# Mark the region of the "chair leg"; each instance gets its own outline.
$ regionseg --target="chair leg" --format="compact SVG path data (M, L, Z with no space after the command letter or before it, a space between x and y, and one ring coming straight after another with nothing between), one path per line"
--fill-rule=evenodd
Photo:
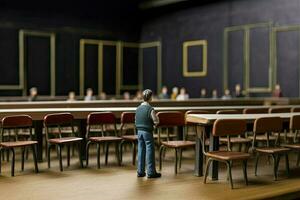
M97 143L97 166L99 170L100 167L100 143Z
M121 143L117 142L115 144L115 150L117 162L120 167L121 165L120 159L119 148L120 144Z
M280 158L278 154L278 158L276 155L272 154L273 164L274 178L275 182L277 179L277 166L278 168L277 163L279 164L279 158Z
M289 176L289 162L288 153L285 154L286 170L286 175Z
M72 144L67 144L67 165L69 168L70 164L70 145Z
M179 165L179 169L181 169L182 156L183 150L181 147L179 150L179 161L178 159Z
M132 142L133 150L132 164L133 165L135 165L136 159L136 153L137 151L136 146L136 142Z
M165 149L164 145L161 145L159 151L159 168L160 172L162 169L162 163L163 157L164 147Z
M21 155L22 153L21 158L21 170L24 171L24 167L25 155L25 147L22 147L21 150Z
M173 149L175 150L175 174L177 174L178 164L178 149L177 148Z
M57 145L57 147L59 158L60 171L63 171L62 156L62 149L61 145Z
M255 176L257 176L257 170L259 158L259 153L256 153L255 167Z
M37 159L36 149L36 145L31 145L32 152L33 156L33 159L35 167L35 173L38 173L39 172L38 168Z
M213 160L210 158L208 158L206 162L205 172L204 175L204 184L206 184L206 182L207 178L210 165Z
M76 144L72 144L72 148L74 149L75 145L77 146L78 154L79 159L80 167L83 168L83 161L81 151L81 141L80 141Z
M11 149L12 153L12 158L11 171L11 176L14 176L15 164L15 151L12 147Z
M109 143L106 143L106 147L105 158L105 165L107 165L108 161L109 147Z
M242 167L243 165L243 173L246 186L247 185L248 185L247 170L247 160L244 160L242 161L243 163Z
M52 146L48 145L47 150L47 156L48 164L48 168L50 168L50 163L51 151L51 147Z
M92 141L88 141L86 145L86 166L90 165L89 164L89 149L91 142Z
M229 161L226 162L227 167L228 175L231 187L232 190L233 188L232 173L231 172L231 162Z

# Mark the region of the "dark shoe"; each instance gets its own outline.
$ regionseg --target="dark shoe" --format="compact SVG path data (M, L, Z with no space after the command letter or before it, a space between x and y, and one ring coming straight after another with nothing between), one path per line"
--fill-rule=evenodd
M137 173L137 177L145 177L146 175L144 172L143 174Z
M154 173L156 174L148 175L147 178L160 178L161 177L161 173Z

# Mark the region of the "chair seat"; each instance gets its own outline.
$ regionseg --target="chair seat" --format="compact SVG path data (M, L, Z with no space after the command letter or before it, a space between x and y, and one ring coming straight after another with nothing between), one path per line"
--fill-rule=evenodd
M60 144L64 143L68 143L75 142L83 140L82 138L76 137L65 137L63 138L57 138L49 139L49 143Z
M298 143L296 144L282 144L281 146L292 149L300 150L300 144Z
M127 141L137 141L138 140L138 136L136 135L125 135L121 137L123 138L122 139L126 140Z
M163 143L162 141L162 145L167 146L165 147L176 148L190 147L194 147L195 146L195 142L191 141L164 141Z
M2 142L1 141L0 146L7 148L21 147L28 146L35 144L37 144L37 141L16 141L12 142Z
M221 160L245 160L249 158L250 158L250 154L248 153L239 152L229 151L211 151L213 152L208 152L207 155L208 156L212 158L213 158Z
M267 136L263 135L258 135L260 136L256 136L256 140L259 141L267 141ZM275 141L277 139L276 136L269 136L269 140L271 140ZM252 140L253 140L253 136L249 136L248 138Z
M121 141L122 139L123 138L112 136L104 136L102 137L90 137L89 140L93 142L108 142Z
M273 154L276 153L284 153L290 151L290 149L289 148L279 147L258 147L260 148L256 148L255 151L263 153Z
M252 140L249 138L236 137L232 137L231 139L230 137L230 142L233 143L250 143ZM227 143L228 142L228 138L220 137L220 140L219 141L223 143Z

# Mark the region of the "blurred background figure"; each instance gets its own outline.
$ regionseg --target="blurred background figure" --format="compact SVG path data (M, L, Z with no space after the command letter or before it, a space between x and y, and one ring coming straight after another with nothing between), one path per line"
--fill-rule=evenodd
M86 96L84 97L84 101L89 101L96 100L96 98L93 94L93 92L92 88L87 88L86 92Z
M101 92L99 96L99 99L102 100L106 100L107 98L107 96L105 92Z
M224 92L224 96L223 94L222 99L231 99L232 97L230 93L230 90L228 89L227 88Z
M180 90L180 92L178 96L177 95L176 100L188 100L189 99L189 95L187 93L185 88L183 86Z
M70 102L76 101L76 96L74 91L70 91L68 95L68 97L67 101Z
M205 88L202 88L200 92L200 98L207 98L207 93Z
M245 94L244 96L242 89L241 91L241 87L240 84L236 84L235 87L234 97L238 98L245 97Z
M274 90L272 94L272 97L283 97L282 91L281 90L281 86L278 84L276 84Z
M33 88L30 88L29 92L29 96L28 101L37 101L38 95L38 89L35 87L31 87Z
M172 100L176 100L176 99L178 95L178 87L173 87L172 90L171 98Z
M215 88L212 92L212 97L213 99L217 99L218 98L218 94L216 89Z
M138 90L136 93L135 97L132 99L138 101L140 100L143 100L143 95L141 90Z
M130 100L130 93L127 91L123 93L123 99L126 100Z
M165 86L163 86L161 92L158 97L160 99L169 99L168 90L169 89Z

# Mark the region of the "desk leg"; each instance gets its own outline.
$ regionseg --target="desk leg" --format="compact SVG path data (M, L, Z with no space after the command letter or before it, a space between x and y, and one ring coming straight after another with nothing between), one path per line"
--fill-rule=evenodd
M197 135L196 140L196 144L195 161L195 167L194 172L195 176L203 176L203 157L202 146L200 138Z
M211 130L209 133L210 143L209 147L209 151L218 151L219 149L219 137L214 137L211 132ZM218 162L216 161L212 161L212 163L209 170L210 173L209 173L212 180L218 180Z
M37 120L39 121L35 121L34 124L35 133L37 142L38 142L37 147L37 157L39 162L42 162L43 160L43 121L41 120Z
M80 131L80 135L78 135L82 138L83 138L81 145L80 144L81 150L81 156L82 160L85 160L86 158L86 140L85 135L86 137L86 132L87 124L86 119L80 119L80 127L79 125L80 130L78 131Z

